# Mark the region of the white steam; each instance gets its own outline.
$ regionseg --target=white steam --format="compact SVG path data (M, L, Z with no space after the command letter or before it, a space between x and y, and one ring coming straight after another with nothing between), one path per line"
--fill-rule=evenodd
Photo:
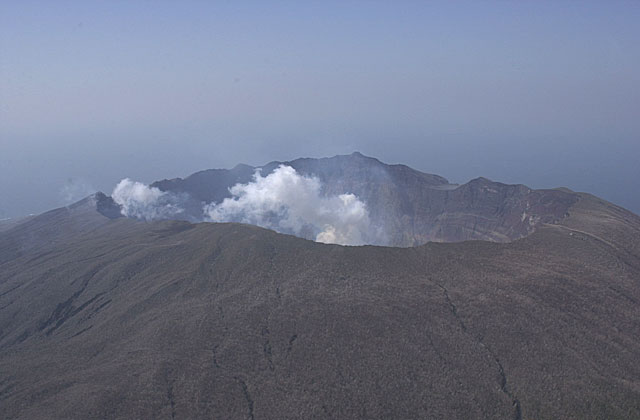
M222 222L239 222L257 225L284 233L288 233L326 243L335 243L345 245L357 245L380 242L380 237L372 227L365 203L352 194L344 194L329 196L322 195L321 183L317 178L299 175L293 167L281 165L270 174L264 177L257 170L252 181L246 184L237 184L229 189L231 196L218 203L202 204L203 217L205 221ZM121 208L122 215L147 221L180 217L186 217L185 208L190 197L167 192L126 178L119 182L112 193L112 198ZM199 219L190 215L189 219L195 221Z
M321 182L316 178L302 176L291 167L282 165L265 177L256 172L253 181L247 184L237 184L229 190L233 197L224 199L221 203L211 203L204 206L204 213L208 220L217 222L230 221L254 224L281 232L312 238L320 242L348 245L358 245L367 243L367 236L370 230L370 221L365 204L352 194L343 194L335 196L321 196Z
M66 182L60 191L60 196L63 201L65 205L69 205L78 201L82 199L95 192L96 190L89 182L81 178L68 178Z
M112 193L112 197L115 202L121 206L121 212L124 216L129 217L147 220L166 219L172 218L183 212L182 208L177 197L171 194L162 191L157 188L148 186L142 183L125 178L119 182Z

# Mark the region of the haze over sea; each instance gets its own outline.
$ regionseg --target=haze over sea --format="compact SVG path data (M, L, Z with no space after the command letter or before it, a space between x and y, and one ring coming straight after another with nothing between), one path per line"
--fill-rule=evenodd
M0 8L0 218L36 213L72 202L98 189L109 193L124 176L146 182L189 174L204 168L231 167L240 162L256 165L303 156L321 157L358 151L390 163L401 162L459 183L481 176L508 183L523 183L535 188L563 186L595 194L640 214L640 71L640 2L331 2L169 2L5 1Z

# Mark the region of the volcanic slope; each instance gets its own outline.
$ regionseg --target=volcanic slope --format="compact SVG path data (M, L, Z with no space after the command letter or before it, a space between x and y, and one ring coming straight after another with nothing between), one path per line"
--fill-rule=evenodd
M451 242L476 239L500 242L507 242L527 236L541 223L554 223L565 217L567 210L579 197L568 190L535 190L522 185L509 185L482 178L477 178L463 185L451 184L441 176L424 173L400 164L389 165L356 152L350 155L340 155L329 158L303 158L285 162L270 162L259 169L264 177L281 165L291 166L301 175L316 177L321 182L324 195L354 194L366 203L373 226L381 230L380 238L373 244L397 246L416 246L430 241ZM215 169L198 172L184 179L180 178L155 182L150 186L185 197L185 220L203 221L203 203L218 203L231 196L229 188L238 183L249 183L257 168L246 165L239 165L230 170Z
M9 419L164 418L272 419L330 418L479 419L640 419L640 227L640 217L587 194L579 194L568 215L557 224L541 224L531 236L509 243L474 241L447 244L431 243L416 248L354 247L321 244L247 225L168 221L147 223L124 218L109 219L96 211L100 196L32 218L0 235L0 417Z

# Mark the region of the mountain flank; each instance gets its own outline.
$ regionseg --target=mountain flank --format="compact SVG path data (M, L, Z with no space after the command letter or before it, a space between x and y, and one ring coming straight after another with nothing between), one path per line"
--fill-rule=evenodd
M551 190L539 192L519 186L505 186L512 196L540 197L536 205L554 209L553 197L572 197L559 219L541 220L528 236L506 243L479 241L426 244L413 248L348 247L318 243L253 226L233 223L145 222L122 217L108 218L97 210L107 196L92 196L76 205L45 213L0 233L0 397L4 419L160 418L283 419L291 418L608 419L640 419L640 217L591 195ZM472 200L494 188L493 183L479 179L457 194Z

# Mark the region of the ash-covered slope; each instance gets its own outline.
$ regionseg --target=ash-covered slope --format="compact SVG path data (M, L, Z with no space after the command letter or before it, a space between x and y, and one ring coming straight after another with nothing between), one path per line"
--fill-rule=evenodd
M37 216L30 216L18 222L15 226L4 231L0 231L0 264L18 257L38 252L47 252L74 241L78 235L97 230L107 224L110 219L122 217L117 206L111 198L102 193L98 192L70 206L52 210Z
M431 243L417 248L349 247L321 244L247 225L168 221L147 223L124 218L109 219L96 211L99 196L75 207L46 213L0 235L0 400L4 419L165 418L276 419L322 418L545 419L639 419L640 413L640 217L588 195L578 195L567 216L557 224L542 224L529 237L505 244L476 241L446 244ZM49 246L31 246L36 241L48 242Z
M270 174L280 165L291 166L301 175L315 177L321 182L323 195L332 196L350 193L365 203L371 220L370 229L377 232L368 243L396 246L415 246L429 241L454 242L472 239L506 242L527 236L541 223L556 223L566 216L567 210L577 199L577 195L567 190L534 190L522 185L509 185L479 178L461 186L450 184L444 177L420 172L403 165L388 165L359 153L318 159L299 159L288 162L271 162L260 169L263 176ZM229 189L235 185L250 183L256 168L245 165L239 165L230 170L217 169L198 172L186 178L160 181L150 186L182 196L185 210L179 217L189 220L206 220L203 203L218 203L231 196ZM313 240L313 235L299 235Z

